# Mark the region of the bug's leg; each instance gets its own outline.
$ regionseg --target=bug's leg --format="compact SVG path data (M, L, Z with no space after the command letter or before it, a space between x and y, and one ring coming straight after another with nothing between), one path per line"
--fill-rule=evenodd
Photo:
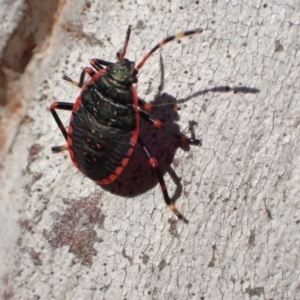
M66 150L68 150L68 144L64 144L66 145L58 146L53 146L51 149L52 151L56 153Z
M79 82L74 81L69 77L66 75L63 76L63 79L70 82L75 86L81 88L82 88L84 84L85 74L87 74L91 76L95 75L95 71L91 68L90 67L85 67L81 73L80 77Z
M169 207L176 215L179 219L181 219L186 222L188 222L184 216L180 213L174 204L171 200L168 193L166 184L165 183L163 176L159 168L157 160L153 157L151 155L146 147L143 143L140 138L138 138L138 142L142 148L146 155L149 160L150 161L148 161L151 167L154 171L157 178L161 187L162 192L166 203Z
M100 69L104 69L103 65L104 66L106 66L113 65L114 63L99 59L95 58L94 58L92 59L91 59L90 63L94 69L95 68L98 72Z
M176 111L180 110L180 107L175 103L154 104L149 103L141 99L139 99L138 102L139 106L144 110L150 113L151 113L155 111L171 110Z
M157 129L162 129L166 131L169 135L185 143L195 145L200 145L201 147L201 140L193 138L188 138L187 136L180 132L177 132L164 125L164 123L158 119L153 119L148 113L144 111L139 108L140 116L149 122Z
M72 111L74 105L73 103L59 102L53 102L50 107L50 110L55 120L65 139L67 140L67 133L66 129L62 123L56 111L56 109L58 109ZM56 146L52 147L52 151L55 152L59 152L67 149L67 145L62 145L64 146Z

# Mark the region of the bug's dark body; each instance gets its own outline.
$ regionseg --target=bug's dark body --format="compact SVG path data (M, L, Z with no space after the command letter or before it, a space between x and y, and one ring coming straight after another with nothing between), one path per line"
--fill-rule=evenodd
M93 180L103 184L111 182L117 176L121 173L127 162L126 158L130 157L138 135L138 114L133 105L134 101L133 96L132 83L126 84L126 78L122 77L123 83L115 79L113 73L108 73L103 70L95 74L84 87L73 108L68 134L69 135L68 142L70 156L76 167L88 177ZM134 64L126 59L114 66L114 70L118 69L129 68L131 77Z
M121 173L128 162L137 141L144 151L159 181L163 194L166 203L180 219L184 219L170 199L163 177L156 160L150 153L139 136L139 116L152 124L157 129L164 129L173 137L186 143L197 145L201 144L200 140L187 138L184 134L168 129L160 120L151 118L150 114L155 110L178 110L176 103L167 103L159 105L153 105L138 99L136 85L138 71L155 51L165 44L173 40L197 33L201 33L202 29L188 31L166 38L156 45L137 65L124 57L130 36L131 27L129 26L123 50L117 54L118 61L113 63L98 59L91 59L91 67L86 67L81 74L80 81L76 82L65 75L64 79L81 88L81 92L75 103L53 102L50 108L52 114L67 142L67 145L51 147L54 152L59 152L63 150L68 150L74 165L89 178L101 184L108 184L114 181ZM72 111L68 132L62 123L56 111L58 109ZM91 78L85 83L84 78L87 73Z

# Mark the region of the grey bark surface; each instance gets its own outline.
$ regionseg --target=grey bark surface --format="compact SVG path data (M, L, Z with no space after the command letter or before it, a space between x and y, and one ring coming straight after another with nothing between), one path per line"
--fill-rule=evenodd
M1 244L0 257L1 295L5 299L300 299L300 252L299 237L300 215L300 51L300 1L125 1L58 1L49 32L37 44L28 63L18 78L12 78L22 87L13 95L21 101L20 113L4 147L0 172L0 234ZM118 51L122 48L129 23L133 27L126 57L137 62L157 43L168 35L196 28L203 28L203 33L172 42L155 53L140 71L138 85L139 97L150 102L177 101L182 109L178 112L165 112L156 115L172 128L190 135L189 129L192 123L196 137L202 139L203 146L181 147L164 133L156 131L148 124L141 124L141 134L144 142L160 163L168 188L180 212L189 220L188 224L177 220L165 204L160 188L141 149L137 146L129 165L114 185L101 187L82 175L72 164L67 152L53 154L50 147L63 144L64 140L48 108L53 101L74 102L80 91L61 78L64 73L77 81L81 71L95 57L114 62ZM13 10L29 13L22 1L11 1L14 5L6 7L8 25L18 28L18 20ZM59 112L67 126L70 113ZM8 43L11 30L1 34ZM1 117L4 125L10 114Z

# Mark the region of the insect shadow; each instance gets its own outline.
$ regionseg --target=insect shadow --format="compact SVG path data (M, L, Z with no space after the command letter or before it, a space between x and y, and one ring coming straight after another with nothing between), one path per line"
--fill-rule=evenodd
M175 152L179 146L184 150L188 151L190 146L186 144L178 142L162 130L157 130L149 123L141 119L140 130L139 136L147 147L153 157L157 159L159 166L163 175L167 172L171 178L176 187L175 192L170 193L171 200L174 202L181 196L183 190L182 181L177 175L171 165L174 161ZM104 189L114 194L125 197L134 197L138 195L143 194L157 185L158 181L151 167L149 166L148 161L142 148L137 144L127 166L121 174L113 183L100 186ZM259 93L258 89L246 87L237 87L221 86L198 91L183 99L178 99L166 93L162 93L164 86L164 66L162 56L160 56L160 84L156 95L151 103L154 104L160 104L174 102L180 104L198 96L204 95L209 92L228 92L232 91L235 93ZM164 122L166 126L177 132L180 131L179 125L174 122L179 120L179 114L175 111L165 111L163 112L153 113L153 118L157 118ZM194 127L199 120L190 120L189 125L193 139L195 134L196 138L200 138L194 133ZM166 182L167 186L170 186L168 179ZM163 202L163 195L159 194L161 198ZM175 165L180 164L180 160Z
M130 159L128 164L124 170L113 183L106 185L101 185L102 188L112 193L126 197L133 197L142 194L156 186L158 182L157 178L149 164L144 152L138 143L135 145L134 151ZM180 178L176 174L171 165L173 161L176 150L180 146L185 150L189 150L189 145L180 143L168 135L165 131L155 129L152 125L140 118L140 131L139 135L145 145L150 152L152 157L154 157L158 160L159 167L163 174L168 172L176 186L176 191L171 199L175 202L180 196L182 192L182 186ZM158 91L151 104L173 103L177 100L172 96L162 92L164 87L164 68L162 56L160 56L160 84L158 88ZM175 111L165 111L163 112L156 112L151 115L154 119L160 119L164 124L164 125L177 132L180 131L179 125L173 121L179 120L179 114ZM161 197L163 201L163 196L161 193Z
M131 197L142 194L156 186L158 182L156 177L152 169L149 164L144 152L138 143L137 144L127 166L118 178L112 183L108 185L102 185L101 187L111 192L122 196ZM170 198L174 201L180 196L182 188L180 181L171 165L174 159L175 152L180 145L183 149L187 149L189 145L182 145L176 141L165 132L155 129L152 125L141 119L140 122L140 137L153 157L158 161L159 167L163 174L167 172L170 174L177 187L176 198L172 197ZM179 126L174 121L179 119L177 112L171 112L157 113L152 115L164 122L164 125L177 132L180 130ZM163 94L156 99L152 104L158 104L174 102L175 98L167 94ZM161 193L161 197L163 201L163 196Z

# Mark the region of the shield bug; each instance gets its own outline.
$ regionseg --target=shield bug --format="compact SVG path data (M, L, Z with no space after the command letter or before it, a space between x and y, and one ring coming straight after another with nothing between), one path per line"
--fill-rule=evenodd
M64 74L63 79L82 89L75 103L57 102L52 103L50 110L66 141L65 145L52 147L53 153L67 150L74 165L89 178L101 185L105 185L114 181L121 173L126 166L133 152L136 143L140 144L147 158L157 177L166 203L179 219L185 219L175 206L169 196L165 182L157 161L150 153L139 135L139 127L140 117L153 124L156 129L162 129L168 132L174 138L189 144L200 145L200 140L188 137L180 132L176 132L167 127L158 119L152 119L151 112L159 110L178 110L176 103L168 103L157 105L147 103L138 98L136 85L138 72L153 53L167 43L180 38L202 32L202 29L186 31L166 38L159 43L137 64L125 58L126 51L132 27L128 26L125 42L122 51L117 53L117 62L113 63L100 59L92 59L90 63L91 67L84 68L80 75L79 82L74 81ZM66 110L71 111L70 123L67 131L55 110ZM85 74L91 77L85 82Z

